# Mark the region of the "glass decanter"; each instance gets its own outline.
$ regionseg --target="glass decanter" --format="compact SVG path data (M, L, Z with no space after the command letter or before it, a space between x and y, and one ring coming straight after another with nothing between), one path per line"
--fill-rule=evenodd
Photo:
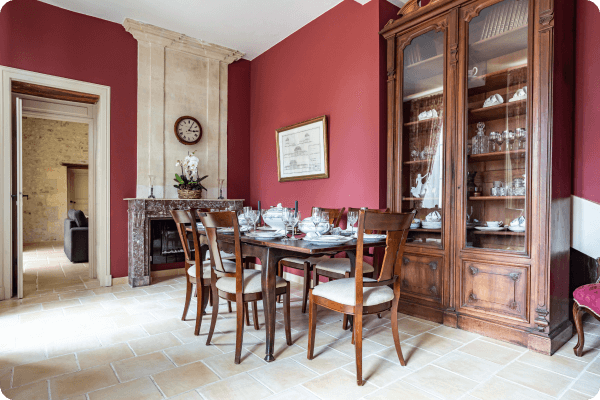
M489 137L484 134L485 124L482 122L478 122L477 127L478 131L476 136L472 139L473 143L472 147L475 151L472 153L477 154L483 154L489 152Z

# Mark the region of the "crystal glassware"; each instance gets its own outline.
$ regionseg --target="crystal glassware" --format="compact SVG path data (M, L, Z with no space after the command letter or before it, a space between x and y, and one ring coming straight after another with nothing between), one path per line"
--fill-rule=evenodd
M243 207L243 214L247 225L250 226L251 224L252 219L250 214L252 210L252 207L246 206L247 207Z
M327 223L328 227L328 231L329 229L329 225L330 221L329 216L329 212L325 211L322 211L321 213L321 217L320 219L321 223Z
M498 134L498 132L491 132L490 135L489 140L490 138L490 144L491 146L490 151L494 152L498 151L496 149L496 142Z
M256 232L256 225L259 219L260 215L260 211L258 210L252 210L251 215L252 217L253 229L254 227L253 231Z
M526 129L522 128L517 128L516 131L516 138L518 141L518 149L523 149L525 148L526 134Z
M496 142L497 142L499 146L498 151L502 151L502 144L503 144L505 139L503 133L498 132L496 138Z
M353 229L354 225L358 220L358 212L356 211L349 211L348 214L348 223L351 228L351 232L353 236Z
M318 226L321 221L321 214L322 212L320 208L316 207L312 208L312 213L311 218L312 222L315 226L315 233L320 236L319 232L318 231Z
M290 220L292 231L292 235L290 239L291 240L297 240L299 239L295 238L294 232L295 228L298 224L301 218L301 215L299 211L297 212L293 209L292 208L291 216L291 220Z
M508 141L510 145L509 150L514 150L515 134L515 132L513 131L508 131Z
M291 222L292 218L292 214L294 211L294 209L287 208L283 208L282 213L282 221L284 226L285 236L287 239L287 232L288 226Z

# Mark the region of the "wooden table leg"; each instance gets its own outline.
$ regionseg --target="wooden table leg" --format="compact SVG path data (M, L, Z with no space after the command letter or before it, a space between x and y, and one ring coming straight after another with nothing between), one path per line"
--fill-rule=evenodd
M275 360L273 354L274 348L276 313L276 287L275 287L278 262L282 257L278 257L276 249L264 248L263 252L264 256L261 257L262 271L263 305L265 318L266 338L266 352L265 361L270 362Z
M354 251L346 251L346 253L351 263L350 277L355 277L356 267L356 252ZM352 315L348 315L347 317L351 327L353 328L354 326L353 316Z

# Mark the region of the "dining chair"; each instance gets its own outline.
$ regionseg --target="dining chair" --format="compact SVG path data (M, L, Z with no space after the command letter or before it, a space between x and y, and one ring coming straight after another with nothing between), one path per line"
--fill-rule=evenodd
M278 276L283 277L283 269L284 267L296 269L303 271L304 282L303 284L302 313L306 313L306 308L308 300L308 292L311 285L311 274L314 265L315 265L319 262L329 258L329 256L320 256L318 257L311 257L307 258L295 257L288 257L281 260L278 265ZM345 208L337 209L333 209L321 208L321 210L329 212L329 223L333 224L334 228L338 227Z
M200 218L205 229L208 240L209 251L211 252L211 282L214 301L210 328L206 344L210 346L218 314L219 302L215 299L222 298L229 301L235 301L237 317L236 332L235 364L239 364L241 360L241 353L243 340L244 320L244 315L247 311L243 304L262 300L262 286L261 271L244 268L238 220L235 211L224 211L226 212L201 213ZM217 228L233 228L234 245L236 258L234 271L225 269L225 263L220 256ZM284 315L284 324L287 344L292 346L290 323L290 284L281 277L276 276L276 295L285 295L283 311Z
M235 260L235 255L231 253L227 253L222 251L221 254L221 258L225 260ZM196 212L200 213L211 212L211 208L195 208ZM210 252L208 252L206 256L206 260L210 259Z
M573 315L578 337L578 342L574 349L575 356L581 357L583 355L584 339L584 334L582 317L585 312L591 315L599 321L600 321L600 258L596 259L598 280L594 283L581 286L576 289L573 293L574 300L573 309Z
M317 306L321 306L331 310L354 316L353 335L356 361L357 381L358 386L363 386L362 373L362 323L363 315L380 313L391 309L391 328L397 354L401 365L406 365L401 349L398 330L398 304L400 296L400 278L403 253L409 229L414 213L378 213L366 210L361 210L359 215L358 228L356 270L355 277L340 279L320 284L311 289L309 299L309 332L307 358L311 361L314 357ZM364 234L366 230L386 231L387 235L385 252L380 276L377 280L363 277L364 266L363 255Z
M337 279L349 278L351 273L351 262L349 258L340 258L333 257L320 260L314 265L314 286L319 285L320 275L329 278L329 281ZM373 261L373 265L365 262L363 264L363 274L369 275L369 277L373 277L376 268L379 264L379 252L374 248ZM344 315L342 326L344 330L348 330L348 319L346 315ZM384 210L368 210L373 213L389 213L389 208ZM355 211L359 212L362 209L356 208L348 208L348 212ZM370 234L376 231L369 229L365 233Z

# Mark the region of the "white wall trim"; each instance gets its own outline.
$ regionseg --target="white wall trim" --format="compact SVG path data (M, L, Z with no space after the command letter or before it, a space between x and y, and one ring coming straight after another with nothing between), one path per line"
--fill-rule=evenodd
M11 183L12 179L11 168L12 164L11 99L11 81L16 80L22 82L98 95L100 99L94 108L94 142L89 145L90 158L94 154L94 169L90 164L90 177L95 183L95 204L90 203L90 260L95 263L97 276L102 286L109 286L113 283L110 271L110 87L37 73L8 67L0 66L0 174L3 178L0 182L0 218L2 227L0 234L0 300L12 297L12 216Z
M572 212L571 243L571 247L583 253L592 258L596 258L600 257L600 204L575 196L571 196L572 202Z

